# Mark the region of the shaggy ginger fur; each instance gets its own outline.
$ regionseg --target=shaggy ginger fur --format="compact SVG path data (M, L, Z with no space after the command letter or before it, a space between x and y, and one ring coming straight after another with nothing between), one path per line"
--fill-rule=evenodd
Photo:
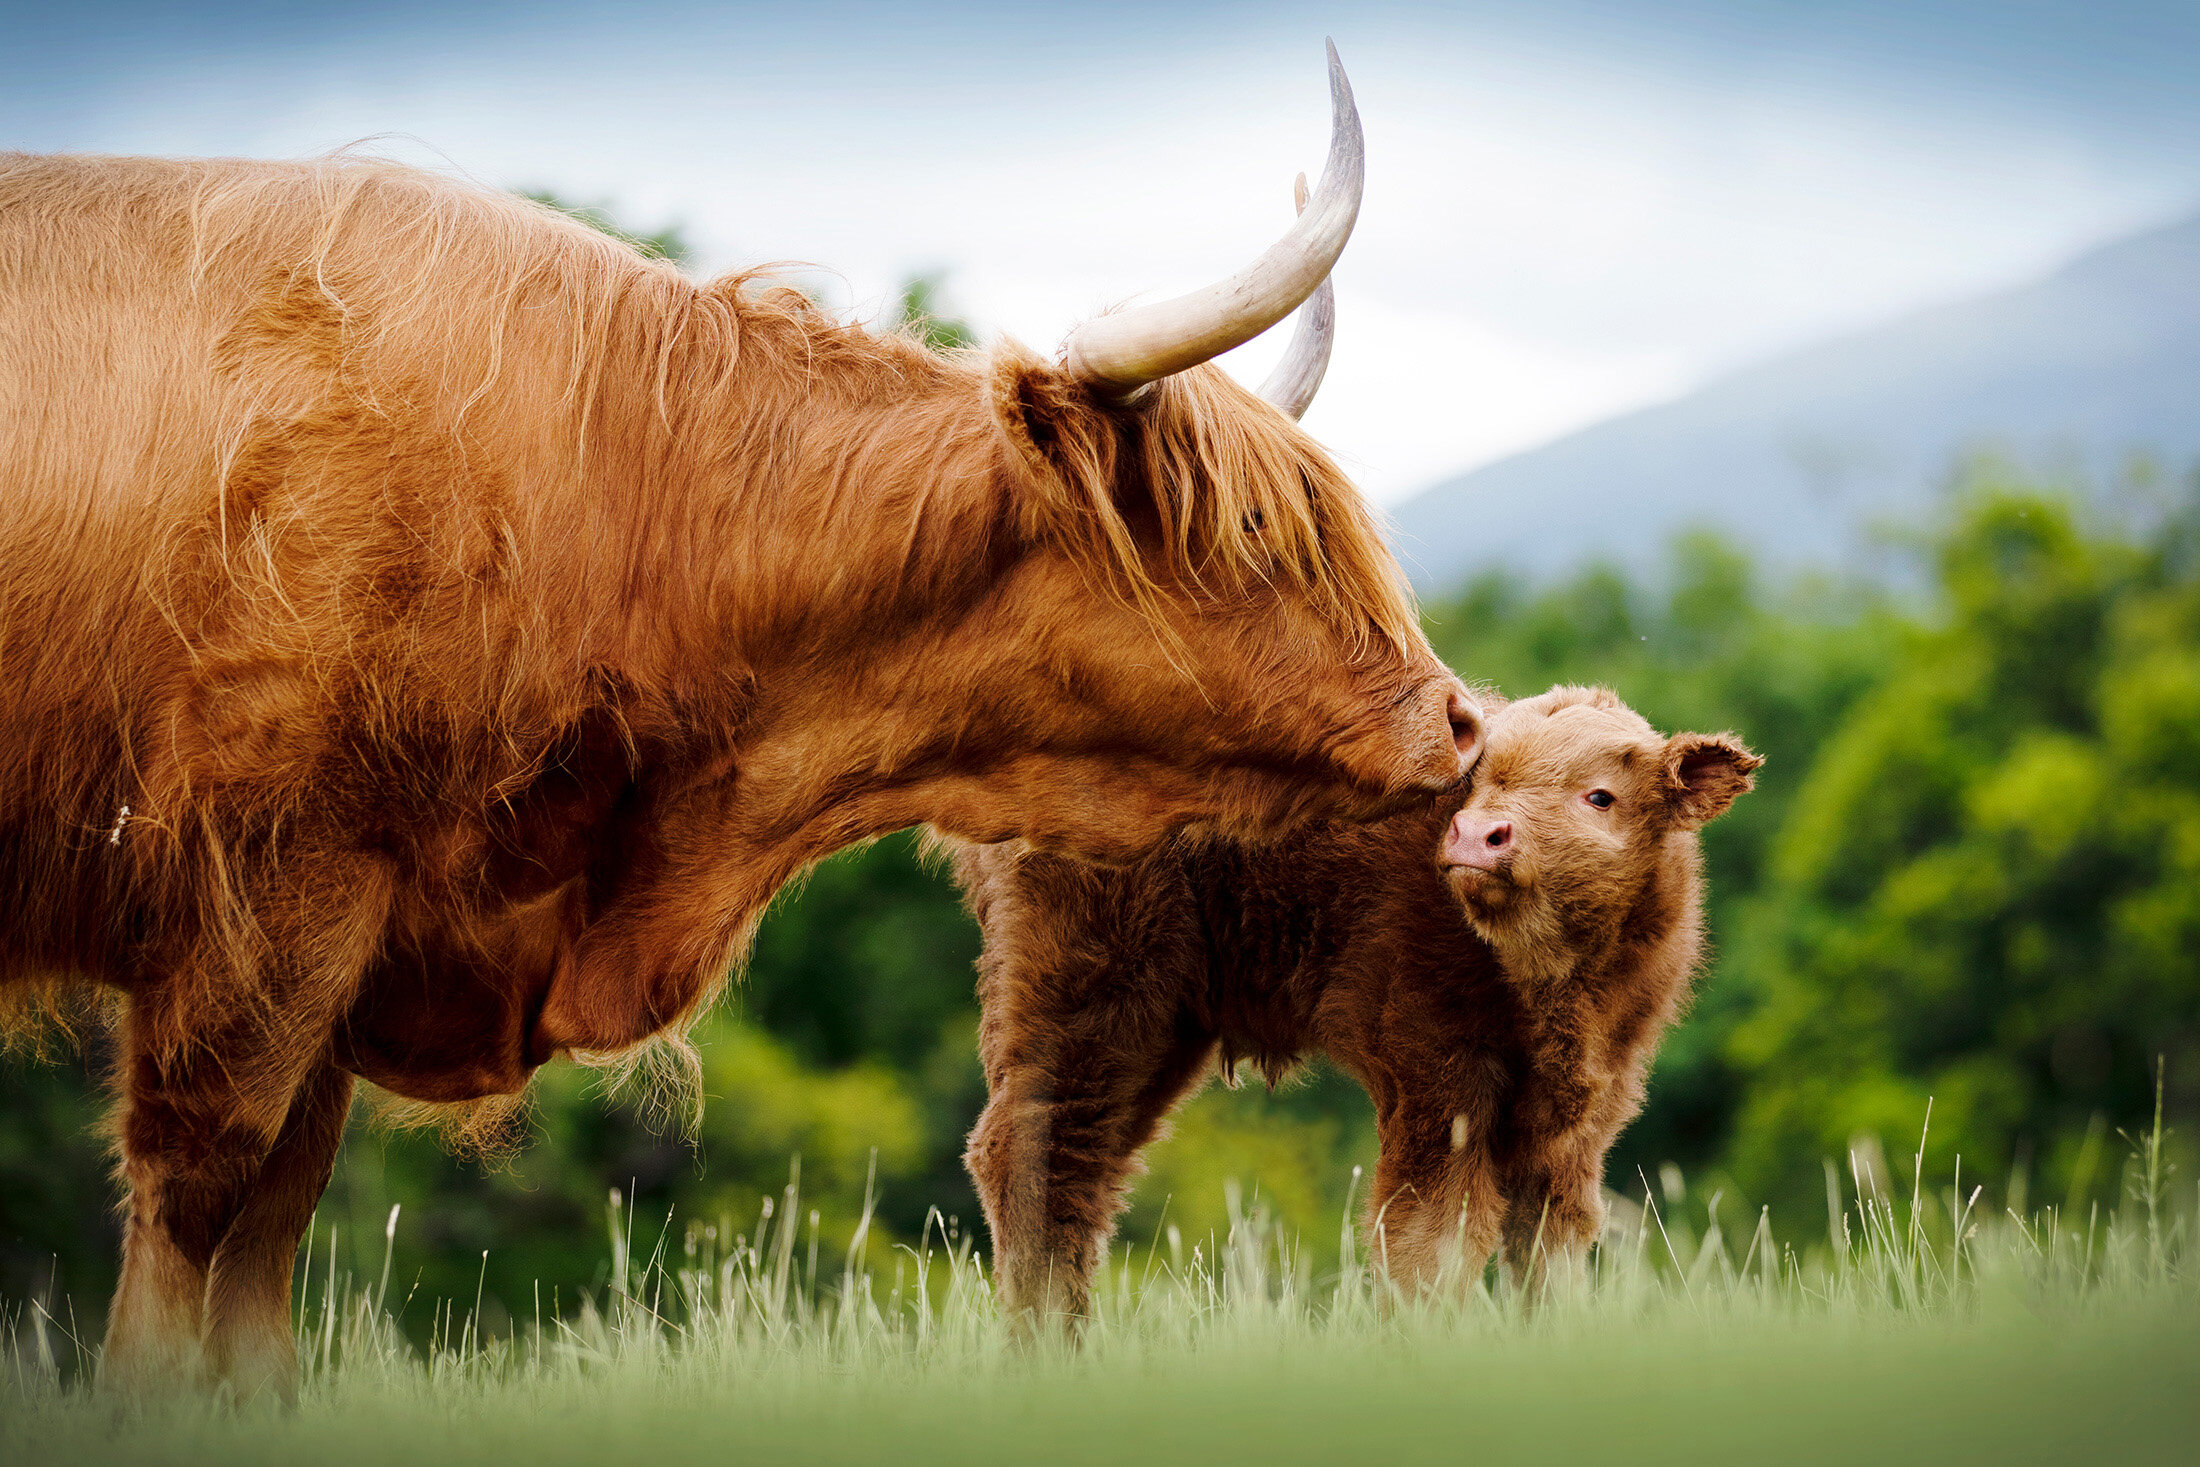
M1126 869L1103 869L1015 844L959 848L956 871L983 929L981 1046L991 1099L970 1139L966 1161L984 1202L1003 1302L1023 1320L1078 1318L1139 1157L1173 1110L1212 1076L1249 1059L1273 1082L1308 1055L1324 1054L1364 1084L1374 1104L1381 1150L1366 1214L1378 1262L1407 1290L1473 1277L1501 1246L1515 1271L1536 1278L1545 1259L1579 1257L1600 1230L1603 1155L1641 1103L1651 1054L1685 1000L1702 944L1697 829L1749 788L1760 760L1728 735L1661 737L1608 691L1563 687L1494 712L1473 782L1380 824L1320 826L1259 846L1186 835ZM1489 859L1467 850L1503 826L1505 852Z
M0 884L15 918L0 935L0 994L24 1010L62 985L98 984L121 997L118 1136L129 1197L124 1268L102 1367L108 1379L155 1384L194 1374L289 1390L291 1256L327 1176L356 1075L422 1103L513 1095L554 1055L620 1052L680 1028L729 972L763 906L786 879L836 848L911 823L1117 859L1195 820L1253 834L1317 816L1376 816L1454 778L1472 740L1358 496L1297 427L1208 367L1166 381L1136 410L1111 407L1020 350L954 359L834 321L791 291L740 276L702 285L551 212L381 162L184 162L2 156L0 176Z

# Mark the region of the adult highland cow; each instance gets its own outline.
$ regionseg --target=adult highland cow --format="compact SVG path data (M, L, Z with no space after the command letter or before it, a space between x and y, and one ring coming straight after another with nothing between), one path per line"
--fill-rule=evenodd
M0 158L0 892L0 973L19 1008L86 981L119 995L117 1134L129 1193L124 1262L101 1371L125 1383L209 1377L288 1392L294 1375L287 1304L294 1248L329 1173L356 1075L419 1102L513 1094L554 1055L616 1052L681 1026L720 984L773 891L811 861L907 824L1118 859L1193 821L1251 834L1314 816L1375 817L1455 778L1476 741L1476 710L1428 651L1362 502L1289 417L1201 363L1293 311L1323 281L1354 223L1362 171L1356 113L1335 65L1336 138L1319 191L1285 240L1221 287L1086 323L1051 364L1007 344L985 358L948 358L834 321L792 291L740 276L702 285L549 211L386 164ZM1302 407L1327 342L1302 331L1285 407Z

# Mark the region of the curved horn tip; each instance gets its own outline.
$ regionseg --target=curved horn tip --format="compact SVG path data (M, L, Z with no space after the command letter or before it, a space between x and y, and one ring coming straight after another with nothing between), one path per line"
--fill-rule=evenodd
M1364 186L1364 139L1356 106L1333 43L1327 41L1333 104L1330 147L1323 171L1294 227L1255 262L1229 278L1175 299L1090 320L1073 329L1064 343L1063 360L1069 371L1119 400L1141 386L1211 359L1267 330L1307 302L1325 280L1353 231Z
M1299 310L1299 322L1284 355L1257 394L1295 421L1302 419L1322 384L1333 350L1335 327L1334 283L1327 276ZM1304 172L1297 176L1294 187L1296 210L1303 214L1309 198Z

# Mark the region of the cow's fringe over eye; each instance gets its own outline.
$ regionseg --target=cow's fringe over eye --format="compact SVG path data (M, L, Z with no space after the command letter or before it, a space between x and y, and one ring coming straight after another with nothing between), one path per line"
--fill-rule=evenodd
M1400 648L1418 640L1416 612L1370 507L1333 461L1298 425L1209 363L1158 383L1137 439L1146 490L1152 497L1174 572L1224 596L1242 596L1271 585L1305 594L1318 612L1354 637L1377 636ZM1247 523L1261 526L1258 536L1243 533Z
M1052 532L1119 595L1167 630L1162 607L1172 592L1222 603L1273 593L1300 595L1359 649L1373 639L1406 648L1418 641L1416 612L1369 505L1324 451L1291 420L1209 363L1164 379L1129 409L1101 406L1074 383L1009 343L995 353L993 395L1001 424L1037 479L1049 488L1026 518L1027 530Z

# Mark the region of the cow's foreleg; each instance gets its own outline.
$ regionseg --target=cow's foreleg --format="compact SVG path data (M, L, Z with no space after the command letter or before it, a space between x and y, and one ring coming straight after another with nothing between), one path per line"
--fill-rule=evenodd
M118 1139L128 1189L123 1268L102 1357L101 1379L129 1390L162 1389L190 1382L210 1343L213 1368L246 1367L245 1390L271 1383L263 1371L273 1361L279 1390L289 1390L287 1299L289 1256L276 1241L287 1233L293 1245L325 1176L349 1094L349 1082L331 1072L331 1032L356 995L358 977L379 949L392 887L386 861L313 861L300 856L292 878L266 892L253 911L269 951L285 958L248 981L233 977L212 996L202 982L170 981L133 994L122 1031ZM226 1237L242 1217L248 1225L231 1257L223 1255ZM268 1197L255 1192L270 1161ZM209 1304L209 1278L217 1272L221 1286ZM270 1342L278 1316L282 1340Z
M207 1278L215 1254L280 1126L288 1098L255 1104L226 1069L219 1052L195 1051L164 1066L148 1034L154 1023L143 998L134 1004L123 1026L117 1133L127 1191L122 1272L109 1317L99 1374L101 1384L141 1395L187 1388L198 1380Z
M293 1268L298 1246L331 1175L352 1098L352 1076L326 1064L300 1088L281 1131L213 1254L205 1295L204 1347L210 1375L229 1381L241 1399L268 1389L287 1403L296 1398L297 1364L290 1310Z

